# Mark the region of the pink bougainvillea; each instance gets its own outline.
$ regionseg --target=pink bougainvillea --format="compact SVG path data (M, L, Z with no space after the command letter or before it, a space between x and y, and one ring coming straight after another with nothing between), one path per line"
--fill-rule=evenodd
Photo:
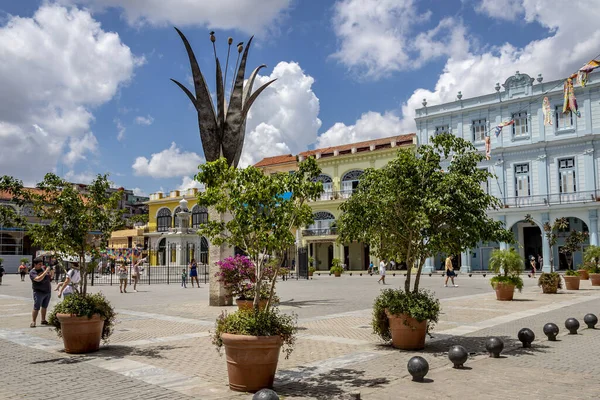
M247 257L242 255L237 255L233 257L228 257L215 263L220 268L214 275L224 284L225 288L229 289L232 295L239 298L253 298L254 296L252 292L254 287L253 283L255 282L255 267L251 260Z

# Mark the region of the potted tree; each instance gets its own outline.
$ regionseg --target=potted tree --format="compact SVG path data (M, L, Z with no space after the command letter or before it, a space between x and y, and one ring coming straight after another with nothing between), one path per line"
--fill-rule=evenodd
M523 281L520 275L524 268L524 264L520 255L512 248L505 250L494 250L489 260L489 268L498 275L491 278L490 282L496 293L497 300L504 301L508 301L513 300L514 292L515 288L521 291L523 287Z
M322 193L322 183L316 181L320 171L314 159L310 158L300 163L295 174L264 175L261 170L251 166L241 170L230 166L223 158L202 165L195 179L205 185L206 190L197 194L198 205L213 208L228 217L209 221L198 229L198 234L209 237L215 245L226 245L239 248L248 256L254 266L255 280L253 287L253 307L249 310L240 310L229 314L225 313L217 319L213 342L219 349L224 346L227 359L229 385L232 390L252 392L268 387L272 387L282 345L288 358L293 348L296 330L295 318L281 313L273 305L276 282L284 252L296 242L292 229L312 224L313 214L308 202L316 200ZM270 273L267 267L269 256L277 257L280 261ZM266 290L267 300L264 309L260 309L260 300Z
M589 267L590 267L589 263L587 263L583 262L585 263L579 265L577 270L580 280L589 280Z
M600 286L600 247L592 245L587 247L584 253L584 260L588 266L589 278L591 282L592 286Z
M392 289L385 291L376 299L373 310L373 331L386 341L391 340L394 347L413 350L424 347L426 333L438 319L439 303L432 294L419 288L420 278L426 259L439 253L456 254L468 248L475 247L482 240L512 241L512 234L504 228L502 223L488 216L487 209L498 209L502 203L482 189L481 184L492 176L488 171L477 168L483 158L469 142L449 134L441 134L431 139L431 144L420 146L416 149L400 149L395 159L380 169L367 169L361 177L359 184L353 195L340 206L342 213L338 220L338 242L343 243L359 241L368 245L374 255L381 259L405 260L407 267L406 277L403 289Z
M549 243L550 249L550 273L542 272L538 280L538 284L542 289L543 293L548 294L556 294L558 289L562 289L561 276L555 272L554 265L554 249L558 239L558 231L566 229L569 225L567 219L563 217L564 218L557 218L551 225L548 221L543 224L543 228L544 234ZM535 224L531 215L527 214L524 219L534 225Z
M342 265L341 260L337 258L333 258L332 261L332 266L330 269L330 274L334 274L335 277L340 277L343 272L344 274L344 269Z
M215 274L224 285L225 289L233 296L239 309L252 309L253 307L255 293L254 288L256 284L256 276L255 267L252 261L249 257L242 255L238 255L224 259L216 262L218 270ZM267 282L270 274L266 273L263 276L264 283L260 294L259 309L264 309L268 300L269 292L267 289Z
M559 252L565 255L568 264L568 268L563 278L565 281L566 290L578 290L580 281L579 273L573 270L573 257L576 252L581 250L582 245L588 238L588 232L572 230L566 238L564 244L559 248Z
M33 220L48 222L43 224L26 221L14 216L13 220L25 227L34 244L61 257L71 257L79 260L81 279L80 285L74 285L75 293L54 307L48 319L49 324L54 327L63 338L66 353L85 353L98 350L101 339L107 340L111 333L114 320L114 310L108 301L101 295L87 295L87 277L91 270L87 260L91 258L99 258L101 251L105 249L112 232L123 225L122 210L118 210L118 204L122 197L122 192L109 193L110 185L107 175L98 175L86 189L85 193L80 193L73 185L52 173L48 173L34 191L23 187L22 182L8 176L0 177L0 190L10 193L14 202L21 206L30 206L33 211Z
M565 273L564 277L563 278L565 282L565 286L567 290L579 290L580 285L580 281L579 272L571 269L568 269Z

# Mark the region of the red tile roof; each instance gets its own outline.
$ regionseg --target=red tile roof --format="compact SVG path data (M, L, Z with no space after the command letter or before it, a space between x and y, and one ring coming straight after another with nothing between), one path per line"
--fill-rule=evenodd
M271 157L267 157L263 159L254 165L256 167L263 167L281 164L291 163L296 162L296 157L290 154L285 154L287 155L283 155Z

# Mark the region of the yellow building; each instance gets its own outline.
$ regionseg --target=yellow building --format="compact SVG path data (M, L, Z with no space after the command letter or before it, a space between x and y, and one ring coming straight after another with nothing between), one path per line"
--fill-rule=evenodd
M329 270L333 258L338 258L351 270L366 270L370 261L377 262L371 256L367 245L355 242L344 244L336 243L337 237L335 221L340 215L339 206L352 195L365 169L370 168L381 168L394 158L399 147L416 146L416 134L408 134L374 140L313 150L301 153L297 156L287 155L266 158L254 165L267 173L286 172L297 169L297 163L308 157L315 157L322 172L318 179L323 183L324 190L320 198L310 204L314 212L314 223L302 230L297 236L302 246L308 247L308 254L315 259L315 267L319 270Z
M145 228L133 228L131 229L125 229L112 232L111 237L108 243L108 249L118 249L133 248L137 247L144 246L144 238Z

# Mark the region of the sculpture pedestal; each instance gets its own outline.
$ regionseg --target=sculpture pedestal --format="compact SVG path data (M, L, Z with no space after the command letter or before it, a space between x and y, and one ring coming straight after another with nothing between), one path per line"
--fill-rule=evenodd
M217 268L216 262L228 257L234 257L234 248L227 245L218 246L211 243L209 245L209 306L229 306L233 305L233 299L224 286L215 275ZM227 221L228 215L222 214L211 208L209 211L209 218L213 221Z

